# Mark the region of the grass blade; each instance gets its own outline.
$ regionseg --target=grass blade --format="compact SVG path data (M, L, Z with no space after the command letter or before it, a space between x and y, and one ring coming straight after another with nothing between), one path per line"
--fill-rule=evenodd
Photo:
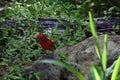
M116 80L118 74L120 70L120 55L118 58L115 66L111 77L111 80Z
M95 76L95 80L101 80L99 75L95 67L93 67L93 71Z
M102 56L102 65L104 72L106 71L107 61L107 34L105 34L104 37L104 46Z
M41 60L40 62L44 63L48 63L57 65L65 68L72 73L80 80L85 80L84 76L79 73L81 72L79 72L75 69L73 69L75 68L70 65L64 62L59 61L55 60Z
M99 50L98 37L97 35L95 26L93 21L91 12L89 12L89 16L90 26L91 31L95 42L95 48L98 58L101 59L100 50Z

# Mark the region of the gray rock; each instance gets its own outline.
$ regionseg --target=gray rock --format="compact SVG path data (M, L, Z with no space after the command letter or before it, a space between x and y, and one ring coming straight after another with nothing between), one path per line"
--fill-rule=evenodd
M87 71L91 71L89 70L91 66L93 63L100 64L99 60L96 54L94 46L94 41L92 37L89 38L79 43L74 46L70 47L66 47L59 50L56 50L55 53L62 53L60 52L64 51L68 53L68 58L70 62L74 62L79 64L83 66ZM108 35L108 44L107 46L108 50L107 57L108 55L107 60L107 64L108 68L117 58L119 54L120 56L120 36L116 35ZM103 35L100 35L99 38L99 44L101 52L102 52L103 48ZM67 77L68 80L77 80L75 79L68 79L70 75L65 76ZM85 75L86 75L86 73L82 73ZM82 72L82 70L79 71ZM66 73L64 74L66 75Z
M32 64L34 65L26 67L25 73L24 76L26 80L37 80L35 76L35 73L39 73L39 75L38 75L40 79L41 80L60 80L61 74L61 68L59 66L51 65L53 64L44 63L40 63L40 60L48 59L52 59L57 60L58 59L57 55L53 54L47 54L49 55L44 55L39 58L39 60ZM28 77L32 76L31 77L31 78Z

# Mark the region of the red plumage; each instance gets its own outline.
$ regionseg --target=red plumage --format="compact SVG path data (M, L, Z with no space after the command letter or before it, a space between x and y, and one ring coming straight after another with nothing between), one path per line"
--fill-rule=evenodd
M55 50L55 46L54 42L53 42L49 39L43 34L38 34L36 37L38 40L41 46L44 50L48 50L53 51Z

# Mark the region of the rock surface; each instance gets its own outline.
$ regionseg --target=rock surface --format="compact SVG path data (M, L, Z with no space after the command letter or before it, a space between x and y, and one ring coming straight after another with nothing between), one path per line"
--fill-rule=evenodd
M70 47L66 47L59 50L55 50L57 51L54 53L59 53L63 51L67 52L68 53L68 57L69 61L77 63L81 65L87 70L89 71L90 68L93 63L93 62L99 64L100 64L94 48L94 41L92 37L89 38L81 42L74 46ZM107 64L108 62L107 66L110 66L117 58L120 54L120 36L116 35L109 35L108 38L108 44L107 49L108 47L108 51L107 55L108 57ZM103 35L100 35L99 38L100 49L102 53L103 45ZM66 78L67 76L67 80L74 80L76 79L72 79L68 78L72 75L67 75ZM66 76L66 73L65 74Z
M57 55L53 54L47 54L49 55L44 55L39 58L37 62L36 60L35 64L34 62L33 65L26 67L26 69L24 75L25 79L28 80L38 80L35 76L36 73L40 74L38 75L40 79L41 80L61 80L60 76L61 78L61 71L60 73L61 69L59 66L57 66L50 64L44 63L40 63L40 60L48 59L52 59L57 60L58 59ZM31 75L31 79L30 77Z
M77 80L77 78L75 76L65 69L51 64L40 64L39 61L45 59L52 59L59 60L58 54L59 55L62 51L63 53L63 51L68 53L68 59L69 61L77 63L81 65L89 72L89 70L92 64L95 63L99 64L99 61L97 56L95 52L94 45L94 41L92 37L89 38L79 43L74 46L70 47L65 47L55 51L54 53L56 54L45 55L41 57L38 61L28 68L26 68L25 76L27 80L28 78L28 74L29 76L31 72L32 76L34 72L41 72L42 76L41 75L41 80ZM117 58L120 54L120 36L116 35L111 36L110 34L108 37L108 54L107 52L108 59L107 66L109 67ZM101 35L99 37L100 49L102 52L103 46L103 35ZM84 73L82 74L86 76L87 74L81 71L84 71L82 70L80 70L80 72ZM35 80L35 77L34 77L30 80ZM76 68L77 69L79 70L80 69Z

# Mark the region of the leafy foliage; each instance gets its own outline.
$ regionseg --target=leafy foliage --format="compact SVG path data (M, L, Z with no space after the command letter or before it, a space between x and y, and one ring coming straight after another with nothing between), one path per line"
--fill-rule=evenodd
M3 80L25 80L23 79L24 67L25 65L29 65L33 63L33 61L37 60L38 58L41 54L43 52L36 40L35 37L36 34L40 32L44 33L50 38L54 41L57 42L57 49L67 45L68 46L72 46L86 38L87 36L85 32L86 30L90 30L89 29L88 27L82 27L83 24L89 26L84 21L85 18L87 18L87 14L89 10L93 10L95 13L94 6L99 12L98 7L100 7L102 4L103 3L99 0L100 1L92 0L84 0L80 2L78 2L74 0L11 0L11 2L4 8L6 9L2 12L2 16L0 12L0 21L2 21L11 20L16 22L13 27L7 26L0 26L0 67L4 67L7 68L5 72L2 77ZM38 18L54 18L58 19L62 18L65 19L71 23L77 23L77 25L72 27L66 25L66 30L62 34L58 34L60 30L54 29L53 28L51 34L46 33L48 32L43 32L43 29L37 24L38 22ZM116 0L116 4L117 4L114 8L114 6L103 12L107 15L111 15L114 10L119 16L120 7L119 9L119 4L120 4L119 0ZM60 57L64 62L68 60L64 57L67 57L66 53L64 53L60 55ZM94 72L101 70L96 67L94 67ZM104 72L106 68L106 63L102 63L103 64ZM72 29L74 29L73 33L69 31ZM38 79L39 80L37 73L35 74ZM69 69L69 68L67 65L66 67ZM106 48L107 47L103 48L106 49ZM102 59L105 60L105 58ZM79 77L78 74L77 77ZM104 56L106 55L101 55ZM1 0L3 1L5 0Z

